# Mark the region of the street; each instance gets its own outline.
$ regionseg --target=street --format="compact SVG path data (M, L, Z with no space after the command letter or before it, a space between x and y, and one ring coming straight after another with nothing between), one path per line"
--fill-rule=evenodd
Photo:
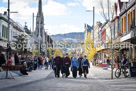
M88 73L88 77L86 80L84 77L80 78L78 76L75 80L72 76L72 74L67 78L55 78L53 72L50 70L37 70L40 71L39 74L39 75L43 73L41 71L48 72L48 73L47 77L46 75L39 76L35 72L35 76L37 76L39 77L38 78L24 83L20 82L18 84L14 85L15 84L11 82L13 82L17 80L15 76L15 80L9 79L11 80L0 80L4 82L0 84L0 86L2 86L1 84L6 85L13 84L10 86L6 87L0 87L1 88L0 91L135 91L136 89L136 78L123 78L123 77L119 79L114 78L112 81L110 78L110 70L104 70L101 68L91 66L90 71L89 75ZM21 79L22 77L19 77L19 79L24 80L28 80L27 77L27 76L22 79ZM31 75L31 73L30 72L30 76L34 78L35 77ZM10 83L8 83L9 81Z

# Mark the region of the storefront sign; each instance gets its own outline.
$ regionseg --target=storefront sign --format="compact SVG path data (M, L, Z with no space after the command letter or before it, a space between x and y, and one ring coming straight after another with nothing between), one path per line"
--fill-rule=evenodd
M130 33L122 37L120 40L122 42L126 41L134 37L134 33L131 31Z
M107 50L103 50L100 52L104 53L107 53Z

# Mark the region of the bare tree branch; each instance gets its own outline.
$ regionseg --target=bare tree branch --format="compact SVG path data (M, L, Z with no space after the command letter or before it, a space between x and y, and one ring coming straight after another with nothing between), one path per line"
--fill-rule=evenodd
M109 0L107 0L108 10L108 18L110 21L110 4Z
M103 1L101 0L99 2L102 9L102 14L105 20L107 21L108 20L105 14L105 10L103 5Z

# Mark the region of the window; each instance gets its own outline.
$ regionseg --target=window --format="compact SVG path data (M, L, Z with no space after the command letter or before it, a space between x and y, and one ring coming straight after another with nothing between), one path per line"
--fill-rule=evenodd
M126 33L126 15L124 18L124 33Z
M127 18L128 16L127 20L128 18L127 25L127 32L129 30L130 26L130 15L129 12Z
M133 11L133 22L135 26L135 8Z
M123 17L121 20L121 33L123 33Z
M8 37L8 28L6 26L2 25L2 38L7 39Z
M132 12L130 12L130 26L132 23Z

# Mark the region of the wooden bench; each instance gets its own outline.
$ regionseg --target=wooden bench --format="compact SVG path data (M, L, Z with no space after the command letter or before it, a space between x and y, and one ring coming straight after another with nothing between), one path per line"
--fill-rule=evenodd
M9 70L15 71L16 70L20 70L20 67L23 65L12 65L7 67L9 67ZM2 66L2 69L5 70L6 70L6 65Z

